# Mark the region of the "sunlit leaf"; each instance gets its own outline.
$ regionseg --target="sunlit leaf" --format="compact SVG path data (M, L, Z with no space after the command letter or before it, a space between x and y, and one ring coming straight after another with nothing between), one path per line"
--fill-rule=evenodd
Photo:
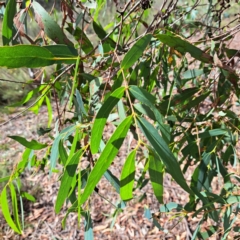
M76 61L77 57L75 55L69 56L68 57L64 56L58 57L62 54L57 54L57 56L56 56L46 48L44 47L37 46L31 45L14 45L16 46L4 47L0 47L0 56L1 54L0 62L0 66L4 66L10 68L18 68L25 67L34 68L48 66L54 64L61 63L72 64L76 63Z
M30 194L26 192L21 192L21 196L24 198L25 198L30 201L33 202L37 201L36 200L35 197Z
M120 181L120 187L121 185L120 191L120 195L122 200L127 201L133 198L133 193L132 195L134 181L135 173L135 165L136 149L129 154L126 160L122 169Z
M152 35L151 34L147 34L138 40L130 49L125 56L121 63L121 68L125 70L128 69L133 66L133 65L141 56L150 42L152 37Z
M125 88L124 87L120 87L114 91L104 103L100 109L97 114L92 128L91 141L90 145L92 153L96 153L98 150L102 136L103 130L106 123L108 117L110 113L119 100L120 100L124 93Z
M164 166L160 159L158 159L158 157L151 154L149 156L149 173L152 186L156 197L159 202L159 203L163 203L163 180Z
M175 180L183 189L189 193L193 193L192 192L188 186L184 178L180 167L179 164L173 154L170 150L166 143L162 138L157 131L148 121L143 118L138 118L138 124L141 130L150 143L165 165L167 169L167 170Z
M20 228L18 228L18 227L14 222L11 216L11 213L8 205L7 192L7 187L4 187L4 188L1 193L1 197L0 200L2 212L5 219L8 224L16 233L21 234L22 232Z
M18 205L17 197L14 185L11 182L9 185L11 198L12 202L13 218L14 216L15 223L18 229L21 229L21 225L20 224L18 210L19 212Z
M76 175L76 171L78 164L79 160L80 162L80 157L83 151L81 149L77 151L67 163L61 180L61 184L59 189L55 206L55 212L58 213L61 209L61 208L69 193L70 188L75 175Z
M81 204L83 204L87 199L93 191L95 187L101 178L102 176L111 164L118 152L128 131L132 121L132 116L130 116L123 120L120 124L115 131L107 143L95 165L90 174L84 191L81 198Z
M2 35L3 45L9 45L10 41L12 40L13 34L13 20L16 13L16 6L17 4L15 0L8 0L7 3L6 8L4 14L2 26Z

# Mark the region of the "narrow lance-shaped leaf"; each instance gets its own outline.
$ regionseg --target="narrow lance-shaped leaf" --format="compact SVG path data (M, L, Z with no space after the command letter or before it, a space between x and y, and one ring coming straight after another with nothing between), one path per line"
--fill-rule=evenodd
M76 97L77 105L76 107L80 108L76 111L79 112L84 115L87 116L87 113L84 107L84 104L80 93L78 89L76 89L75 93Z
M51 126L53 116L52 112L51 101L50 100L46 95L45 98L44 97L47 106L48 114L48 128L52 127Z
M159 111L155 106L155 97L144 89L137 86L130 86L129 89L130 93L138 100L149 107L153 112L155 116L156 121L158 122L161 133L165 141L169 141L170 137L170 134L168 130L164 124L163 123L162 116ZM148 117L150 117L149 115Z
M58 44L65 44L71 46L73 46L73 44L66 36L63 32L59 25L56 23L48 13L38 2L34 1L31 3L31 7L34 9L35 19L39 26L49 38Z
M197 185L194 186L195 188L196 186L199 192L206 187L204 184L206 180L208 177L209 172L208 171L208 165L210 161L212 156L211 157L212 153L210 152L203 152L202 157L202 159L198 168L198 174Z
M67 45L61 44L54 44L56 45L51 45L43 46L43 48L44 48L51 52L55 57L64 58L69 58L76 57L77 59L78 54L77 50L73 47Z
M38 142L35 140L30 141L30 142L25 139L25 138L18 136L8 136L8 137L13 139L21 144L27 148L35 150L39 150L47 147L49 145L45 144L42 144Z
M7 3L6 8L4 13L2 29L2 35L3 45L9 45L10 42L13 36L13 21L16 11L16 0L9 0Z
M1 196L0 200L2 212L5 219L8 224L16 233L20 234L22 233L20 228L17 227L13 220L11 216L10 210L8 205L7 192L7 187L4 187L4 188L1 193Z
M100 25L94 21L93 22L93 28L98 37L102 40L103 39L107 36L107 34L104 29L103 29L101 25ZM112 48L115 48L116 44L115 40L114 42L109 36L105 41L107 43L109 43Z
M60 133L55 139L53 143L51 148L50 159L50 163L51 171L55 168L58 156L59 156L59 143L61 139L65 139L75 131L76 127L74 124L73 126L69 126L62 130Z
M120 182L118 178L112 174L112 172L108 169L104 174L104 176L115 189L117 193L120 193Z
M125 201L129 200L133 198L133 193L132 195L134 181L135 173L135 163L136 149L129 154L122 169L120 184L121 188L120 189L120 193L121 199Z
M127 53L124 58L121 64L122 69L126 70L127 69L133 66L134 63L139 59L150 42L152 37L152 35L151 34L147 34L138 40L131 48Z
M76 41L77 40L81 46L81 50L82 50L87 54L94 50L92 43L89 39L85 33L81 28L77 27L76 26L75 30L72 23L68 23L68 27L66 29L69 33L73 35Z
M159 156L165 165L168 171L171 175L182 188L189 193L192 194L191 190L188 186L185 180L183 175L179 164L171 151L166 143L159 134L158 132L146 119L139 117L138 120L138 124L141 130L144 134L145 136L151 144L153 148Z
M125 136L126 136L132 121L132 116L130 116L123 120L120 124L115 131L112 136L107 143L95 165L90 174L84 191L82 195L80 203L83 204L88 198L101 178L102 176L109 167L117 154L124 140Z
M94 239L93 230L92 221L91 216L89 211L88 211L84 214L83 214L85 218L84 227L85 225L84 230L84 239L86 240L90 240Z
M63 165L64 166L65 166L67 162L68 156L67 152L64 147L64 143L63 145L64 141L62 140L60 140L59 143L58 147L59 151L59 155L61 162Z
M159 203L163 203L163 180L164 166L162 162L157 156L153 156L151 153L149 156L149 173L152 186L156 197L159 202Z
M76 63L76 61L77 57L73 54L72 56L65 56L59 57L59 54L53 55L54 51L50 52L47 48L38 46L28 45L18 45L14 46L0 47L0 66L4 66L10 68L17 68L26 67L33 68L49 66L49 65L61 63L72 64Z
M91 137L91 141L90 145L92 153L96 153L98 150L102 136L103 130L106 123L108 117L110 113L119 100L120 99L121 99L124 93L125 88L124 87L120 87L113 92L104 103L98 112L96 116L96 118L93 125Z
M184 54L187 52L189 52L193 58L194 58L203 62L207 63L211 63L213 62L213 58L208 54L204 52L200 49L195 46L182 37L168 31L167 34L158 34L154 36L161 41L161 42L166 44L171 47L175 47L173 48L178 51L183 54Z
M12 175L10 175L0 178L0 183L4 182L9 181L9 180L11 176Z
M21 229L21 224L20 226L18 211L19 211L18 208L17 198L15 189L13 184L11 182L9 185L11 195L12 203L13 216L14 216L15 223L18 229Z
M70 188L75 175L76 175L76 171L79 160L82 153L83 152L82 149L78 151L77 151L69 161L67 164L62 178L60 187L58 193L55 208L55 212L58 213L59 213L60 210L69 193Z
M135 85L129 87L129 89L130 93L137 99L141 102L151 107L152 106L154 106L155 101L155 97L144 89L137 86L133 86Z

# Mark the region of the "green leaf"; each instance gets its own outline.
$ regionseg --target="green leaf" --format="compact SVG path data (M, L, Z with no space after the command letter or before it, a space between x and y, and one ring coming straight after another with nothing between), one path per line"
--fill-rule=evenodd
M181 91L181 93L177 94L175 94L171 99L171 96L166 97L159 105L160 110L165 114L167 111L169 106L172 107L176 107L176 106L185 104L185 103L190 101L193 97L199 90L199 88L195 87L191 88L189 88Z
M59 25L57 24L47 12L38 2L34 1L31 3L31 7L34 9L35 19L39 26L49 38L58 44L63 44L71 46L73 46L73 44L66 36L63 32Z
M113 92L104 103L98 112L92 128L91 140L90 147L93 154L96 153L97 153L100 143L102 136L103 130L106 123L108 117L110 113L119 100L121 99L124 93L125 88L124 87L120 87Z
M10 179L11 175L8 176L0 178L0 183L7 181Z
M14 216L15 223L18 229L21 230L21 226L19 221L18 208L17 198L15 189L13 184L11 182L9 185L11 195L12 203L13 216Z
M207 227L209 228L205 231L204 232L202 231L197 232L198 239L201 239L206 240L211 239L209 238L219 230L218 227L214 226L209 226L211 227Z
M21 192L21 196L24 198L25 198L30 201L33 202L35 202L37 200L34 198L35 197L30 194L26 192Z
M152 37L152 35L151 34L147 34L138 40L131 48L127 53L123 59L121 63L121 66L124 70L128 69L133 66L134 63L139 59L150 42Z
M94 21L93 22L93 28L95 32L99 38L100 39L102 40L103 39L107 36L107 34L104 29L103 29L101 25L100 25ZM116 44L115 40L114 42L109 36L104 42L108 43L113 48L115 48Z
M204 132L199 134L199 138L205 138L224 135L226 136L229 136L229 134L228 130L222 129L212 129L214 130L204 131Z
M24 45L16 45L18 46L6 47L1 47L0 50L0 56L1 54L0 62L0 66L5 66L9 68L16 68L27 67L31 68L42 67L46 66L51 65L55 62L53 60L54 56L46 49L38 46Z
M198 239L197 238L197 236L199 232L201 225L203 221L203 217L198 224L196 228L195 226L195 230L192 236L192 240Z
M82 50L87 54L94 50L94 48L91 41L89 39L85 33L81 28L77 27L76 28L76 29L73 28L73 24L72 23L68 23L68 27L66 29L69 33L73 35L76 41L78 41L81 46L81 50Z
M83 151L82 149L81 149L76 152L66 165L63 175L62 179L61 180L61 184L58 193L55 208L55 212L58 213L59 213L63 204L69 193L70 188L72 183L72 180L75 178L76 172L77 167L80 160L80 157Z
M60 140L59 143L59 153L60 159L64 167L66 165L68 157L68 155L63 145L63 140Z
M156 121L156 118L152 110L151 109L151 108L144 104L138 103L137 103L133 105L136 110L140 112L140 113L145 115L152 119L152 120Z
M151 154L149 156L149 173L151 182L154 192L155 195L159 203L163 203L163 180L164 166L162 162L158 157Z
M22 100L16 103L10 105L9 107L14 107L21 106L25 103L26 103L30 100L35 96L39 94L39 92L46 86L42 86L35 88L35 89L28 92L22 99ZM1 52L1 48L0 50Z
M89 211L88 211L83 214L81 215L84 215L85 219L84 226L84 239L87 240L93 240L94 238L93 229L91 216Z
M9 45L10 41L12 40L13 34L13 20L16 13L16 4L17 4L15 0L11 0L7 1L6 9L5 9L2 26L2 35L3 45Z
M195 188L196 186L199 192L202 190L202 186L204 189L204 183L206 179L209 175L208 170L208 166L211 159L211 153L207 152L203 152L202 156L202 160L198 168L197 167L198 173L197 187L195 184Z
M232 204L239 203L240 201L240 195L231 195L233 196L229 196L226 200L226 201L228 204Z
M47 106L48 114L48 128L50 128L52 121L53 116L52 111L51 103L50 99L46 96L44 98Z
M97 5L95 8L94 15L94 20L97 20L100 13L106 14L106 12L105 12L107 8L105 7L107 2L107 0L98 0L96 1Z
M81 116L83 113L86 117L88 115L84 107L83 101L80 93L78 89L77 88L75 92L76 96L77 105L78 109L77 112L81 113Z
M77 57L73 55L70 57L62 57L56 56L46 48L44 47L37 46L31 45L16 45L14 46L0 47L0 56L1 54L0 62L0 66L4 66L10 68L19 68L23 67L34 68L48 66L54 64L62 63L71 64L76 63L76 61Z
M27 165L31 156L33 155L33 150L32 150L28 148L27 147L22 155L22 160L18 163L17 167L17 171L19 175L23 172Z
M62 130L58 136L55 139L53 143L51 148L50 159L50 163L51 171L55 168L56 164L59 154L59 143L61 139L65 139L75 131L76 127L74 124L73 126L69 126Z
M162 204L160 208L160 212L170 212L174 209L176 209L178 211L182 211L183 209L184 208L180 205L174 202L170 202L168 203L163 205Z
M73 156L76 151L77 144L79 140L79 134L78 127L75 132L75 134L72 142L70 151L68 157L66 164L68 165L68 163Z
M137 86L130 86L129 89L130 93L137 99L141 102L145 104L150 107L153 106L156 100L156 98L151 94L144 89Z
M181 111L188 109L191 109L193 107L199 106L197 105L204 101L204 99L205 99L209 96L211 92L209 91L204 93L203 93L199 96L195 98L193 96L193 99L189 99L189 101L181 107Z
M158 122L161 133L163 137L166 142L169 142L170 136L170 134L163 122L163 118L159 111L155 106L155 97L144 89L136 86L130 86L129 89L130 93L138 100L149 107L151 111L153 111L155 117L151 116L151 112L147 111L150 115L146 115L149 117L154 120L155 118L157 122Z
M182 76L182 78L187 79L195 79L195 78L205 74L207 74L205 75L209 74L210 70L208 68L205 68L201 69L190 69L184 72Z
M173 47L176 50L183 54L184 54L187 52L189 52L193 58L194 58L202 62L208 63L212 63L213 62L213 58L208 54L204 52L200 49L193 45L185 39L169 31L168 30L167 34L160 34L154 35L155 37L163 43L169 46L169 47Z
M47 147L49 145L45 144L42 144L38 142L35 140L30 141L30 142L25 139L25 138L18 136L8 136L8 137L13 139L21 144L27 148L35 150L39 150Z
M121 98L117 105L118 109L119 117L121 121L126 118L126 115L123 102Z
M133 198L133 193L132 195L134 181L135 173L135 163L136 149L129 154L126 160L122 169L120 181L120 186L121 186L120 190L120 194L121 198L123 201L127 201Z
M75 57L75 62L78 55L78 54L77 50L73 47L62 44L58 44L54 45L50 45L44 46L42 47L46 49L50 52L56 57L59 58L71 58Z
M22 232L20 228L18 228L11 217L11 213L8 205L7 192L7 187L4 187L4 188L1 193L1 197L0 200L2 212L5 219L8 224L16 233L21 234L22 234Z
M86 186L82 195L80 204L83 204L88 198L101 178L102 176L109 167L117 154L122 144L131 124L132 120L132 116L130 116L123 120L120 124L115 131L107 143L100 156L90 174L87 182Z
M144 134L145 136L151 144L153 148L159 156L165 165L167 169L167 170L179 185L186 191L191 194L192 192L190 188L188 186L185 180L183 175L179 164L173 154L170 150L166 143L159 134L157 130L146 120L143 118L139 117L137 122L141 130Z
M104 176L115 189L117 193L120 193L120 183L117 177L113 175L111 171L109 170L107 170L104 174Z

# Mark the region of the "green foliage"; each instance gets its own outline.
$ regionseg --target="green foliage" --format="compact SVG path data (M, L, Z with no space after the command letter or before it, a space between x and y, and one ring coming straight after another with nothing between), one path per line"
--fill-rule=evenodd
M160 204L159 212L180 215L187 220L190 215L194 217L200 215L202 219L192 233L192 239L207 239L215 233L221 234L226 240L229 234L239 233L239 228L236 224L238 214L240 210L239 177L233 172L239 164L237 150L239 127L238 109L240 90L238 85L239 77L235 68L227 64L239 56L237 49L228 49L225 41L235 37L230 31L228 35L222 33L222 29L226 28L220 17L223 11L210 11L217 5L212 5L212 1L207 2L206 13L196 2L191 8L177 1L173 8L168 7L151 17L151 10L142 3L129 1L124 8L115 13L113 22L106 26L102 26L103 20L101 16L107 1L84 1L79 9L69 1L62 1L63 20L61 28L55 19L38 2L33 1L22 12L14 1L8 1L5 11L2 30L3 44L0 48L0 66L10 68L38 68L54 65L54 71L47 77L43 74L44 83L29 92L16 106L29 104L29 110L37 114L43 103L47 105L49 119L45 129L38 130L41 135L48 133L53 139L52 143L40 143L35 140L29 141L20 136L8 136L27 148L12 174L0 179L0 183L5 184L1 193L1 208L7 223L16 233L21 234L24 229L24 224L20 222L17 189L21 189L19 176L25 170L26 166L37 167L32 158L37 158L36 151L44 149L46 154L44 168L49 168L50 174L59 174L60 185L54 209L58 214L66 202L70 204L66 216L71 212L77 212L79 221L81 216L85 218L85 239L93 239L93 226L89 209L91 197L103 175L119 195L121 202L113 214L113 220L129 200L136 198L136 189L142 189L150 181L156 199ZM164 202L164 182L166 173L170 174L172 179L189 197L183 205L177 202ZM127 142L126 158L119 179L110 172L110 166L120 151L123 141ZM32 42L32 36L27 36L27 25L24 33L22 29L20 15L35 19L41 34ZM73 112L73 116L65 120L60 113L52 131L53 93L64 109ZM149 206L145 210L145 216L161 231L168 231L159 222ZM32 201L36 200L30 194L21 192L20 196ZM140 168L140 159L144 165L139 178L135 174L136 169ZM113 132L109 138L106 137L106 125L111 126ZM210 219L213 225L203 232L201 226L206 224ZM30 43L20 44L24 36ZM235 27L233 20L228 27ZM34 103L30 103L33 97L37 97ZM62 165L62 171L58 170L58 165ZM216 181L220 190L215 189ZM16 7L19 15L14 15ZM203 13L207 21L200 17ZM192 36L198 39L191 42ZM88 164L81 164L84 159ZM234 95L237 102L232 101ZM65 217L63 226L67 223ZM133 144L129 139L134 138ZM194 33L200 32L200 36ZM98 38L100 42L94 42Z

